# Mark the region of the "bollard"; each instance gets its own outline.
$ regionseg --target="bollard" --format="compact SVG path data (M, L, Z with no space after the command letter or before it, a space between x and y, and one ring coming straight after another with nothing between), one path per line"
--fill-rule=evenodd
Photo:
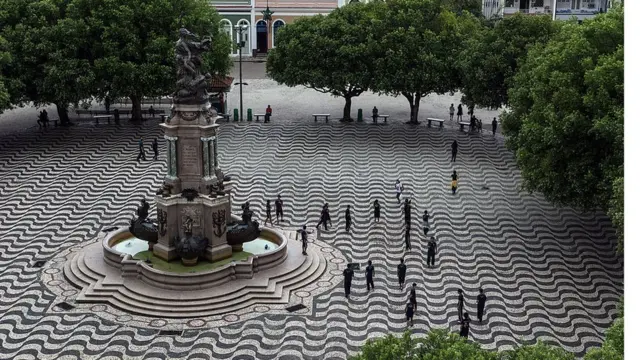
M239 112L237 108L234 109L234 114L233 116L234 120L232 121L237 122L239 119Z
M362 109L358 109L357 122L362 122L363 120L363 113Z
M252 110L253 109L249 108L247 110L247 121L252 121Z
M223 114L228 114L228 109L227 100L225 99L223 106L224 106L223 109Z

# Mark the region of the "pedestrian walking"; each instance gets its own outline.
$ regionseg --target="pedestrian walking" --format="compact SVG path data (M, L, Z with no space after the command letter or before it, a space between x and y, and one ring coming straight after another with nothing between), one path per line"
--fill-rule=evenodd
M269 123L272 113L272 108L268 105L265 111L265 123Z
M374 274L374 267L371 260L369 260L365 271L367 287L367 293L370 289L373 290L374 288L373 278Z
M462 318L461 323L460 335L461 337L468 338L470 327L470 323L471 321L468 313L464 313L464 317Z
M346 269L343 271L344 281L345 295L348 300L350 293L351 284L354 274L353 270L351 268L351 264L348 264Z
M492 123L492 132L493 136L495 136L497 128L498 123L495 117L494 116Z
M278 195L276 200L275 203L276 212L277 222L283 221L283 202L281 198L281 195Z
M347 205L347 208L345 212L345 220L346 224L345 231L349 233L352 223L350 208L350 205Z
M404 188L399 179L396 182L395 186L396 192L396 197L399 204L400 204L400 197L404 189Z
M462 121L463 111L462 104L460 104L458 105L457 114L457 122L458 122Z
M409 304L408 302L405 309L406 317L407 320L410 324L410 326L413 326L414 307L413 303L409 302Z
M463 318L464 308L464 298L462 289L459 289L457 290L458 294L458 299L457 308L459 321L462 322Z
M455 113L455 109L454 104L451 104L450 109L449 107L450 121L453 121Z
M378 115L378 110L376 106L375 105L372 111L372 115L373 121L375 123L377 123Z
M486 296L484 293L482 288L479 288L479 293L477 297L477 313L478 321L481 322L483 317L486 300Z
M373 205L374 209L374 220L377 222L379 222L380 218L381 208L379 203L378 200L375 200Z
M152 149L154 154L154 160L157 160L158 158L158 144L157 139L154 138L152 145Z
M411 249L410 233L411 229L410 224L407 224L405 231L405 251L410 251Z
M422 217L423 221L423 230L425 237L428 235L429 228L429 224L428 219L429 221L429 215L427 210L425 210Z
M415 283L413 283L410 291L409 300L411 304L413 304L414 311L417 311L417 296L416 292L417 288L416 289L417 284Z
M321 224L322 224L326 232L327 229L328 231L327 223L331 224L332 226L331 221L328 207L328 203L325 203L321 212L320 220L319 221L316 227L317 228L319 228Z
M478 130L481 134L483 132L483 128L481 127L483 127L482 120L478 118L477 120L477 124Z
M405 199L403 210L405 221L405 225L410 226L411 220L411 202L409 198Z
M153 105L151 105L148 110L148 114L149 113L151 119L153 119L155 115L155 108L154 110Z
M397 273L400 289L402 290L404 286L407 267L405 263L404 264L404 259L401 259L399 264L397 268Z
M454 140L452 144L451 145L451 152L452 160L450 161L454 162L456 161L458 149L458 145L457 140Z
M139 153L137 159L138 163L139 162L141 158L146 161L146 158L144 150L144 146L142 138L141 138L138 143L139 147Z
M306 229L306 225L303 225L301 229L297 231L299 232L301 236L302 246L302 253L303 255L307 255L306 250L307 250L308 242L308 233Z
M273 224L272 219L271 208L271 204L270 200L267 200L266 203L266 217L264 221L265 226L268 220L272 226Z
M428 250L427 253L427 266L430 267L435 267L435 256L437 252L437 245L435 237L432 236L427 245Z
M456 171L454 170L451 176L452 180L451 185L452 194L454 194L455 196L458 186L458 176Z

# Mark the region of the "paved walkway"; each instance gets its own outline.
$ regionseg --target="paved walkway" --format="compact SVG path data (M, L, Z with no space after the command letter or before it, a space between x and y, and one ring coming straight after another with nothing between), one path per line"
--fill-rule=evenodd
M434 327L458 330L455 289L463 288L467 297L466 309L474 318L476 290L483 286L487 295L487 320L482 324L472 323L470 338L486 348L508 348L523 341L548 340L580 355L599 342L616 313L616 304L623 291L623 267L614 251L615 232L606 217L552 206L540 196L518 192L520 177L511 154L493 137L393 123L387 126L292 121L282 124L277 118L270 124L223 124L220 137L221 165L234 179L234 213L244 201L251 200L259 219L264 217L263 201L283 194L287 226L316 223L322 203L329 202L335 227L319 236L358 264L371 259L376 267L376 289L367 295L363 270L356 274L350 302L345 299L340 285L318 296L310 315L264 315L225 327L185 331L176 336L112 323L90 314L63 317L50 310L55 297L40 284L40 269L31 266L35 260L46 260L109 227L127 225L141 197L152 198L165 172L164 142L160 142L161 159L137 163L137 138L151 139L162 135L157 123L109 125L87 123L67 129L32 130L0 136L0 359L88 359L108 357L134 359L344 359L355 351L369 338L406 330L402 312L409 292L396 286L396 265L403 256L408 264L407 283L418 283L418 310L412 332L422 335ZM393 185L398 177L405 183L406 194L414 199L413 252L403 251L403 217L395 200ZM438 238L440 250L435 270L425 267L426 246L418 215L426 208L432 214L432 232ZM454 167L448 160L448 145L458 139L459 193L453 197L449 190L449 175ZM347 204L352 205L353 234L344 233L343 211ZM383 222L372 224L372 200L381 200Z

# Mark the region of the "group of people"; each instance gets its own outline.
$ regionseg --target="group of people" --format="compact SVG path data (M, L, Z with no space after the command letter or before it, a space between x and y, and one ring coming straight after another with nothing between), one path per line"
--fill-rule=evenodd
M470 118L469 124L471 133L476 131L482 132L482 120L478 118L474 115L474 105L468 107L468 114ZM450 121L454 121L454 115L456 115L456 121L460 123L463 119L463 111L462 104L459 104L457 108L457 113L454 104L451 104L449 110L450 117ZM494 116L492 123L492 134L495 136L497 129L498 122Z
M146 161L146 156L144 147L144 143L142 138L141 137L138 143L139 149L139 153L137 159L138 163L139 162L141 158L142 160ZM158 144L157 139L154 139L152 143L152 150L154 154L154 160L157 160L158 156Z
M48 114L46 110L43 110L39 113L37 122L40 127L47 127L49 120Z

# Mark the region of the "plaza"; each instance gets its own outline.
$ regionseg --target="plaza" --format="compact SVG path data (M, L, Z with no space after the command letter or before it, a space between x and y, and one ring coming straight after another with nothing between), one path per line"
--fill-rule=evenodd
M166 171L164 142L160 142L160 160L135 162L138 138L148 142L163 135L157 121L106 125L87 122L68 128L14 130L2 136L0 151L1 276L2 347L0 358L13 359L119 358L136 359L343 359L357 351L367 339L407 330L403 310L408 294L408 286L402 291L397 287L396 266L403 257L408 267L406 284L417 283L419 306L411 332L419 335L437 327L457 331L456 289L461 287L471 300L482 286L488 296L485 323L472 325L470 339L488 349L505 348L542 339L579 355L602 341L604 331L616 315L616 304L623 291L623 266L615 252L615 232L606 216L555 207L539 195L519 192L520 178L512 153L505 149L501 136L462 133L450 125L443 130L391 121L387 126L315 122L308 116L292 117L275 113L272 123L221 123L219 145L221 167L232 177L232 212L239 213L242 202L251 201L258 220L264 220L264 202L282 194L285 215L284 230L295 230L303 224L314 227L323 203L329 203L334 227L314 234L350 262L364 264L371 259L376 267L375 290L367 295L363 270L356 271L350 300L345 300L343 286L333 283L311 299L308 307L292 313L252 308L254 315L246 319L231 312L209 325L208 319L192 319L168 328L161 317L143 324L144 317L133 315L108 318L109 307L80 307L65 310L55 306L64 299L73 304L74 292L57 296L42 280L60 253L80 246L113 226L126 226L140 197L152 198ZM400 178L417 215L427 208L432 217L431 231L440 244L436 268L425 267L426 241L418 225L412 231L413 251L403 250L403 217L392 186ZM455 167L449 162L449 144L456 139L461 146L455 168L459 175L459 189L455 197L450 193L448 176ZM351 235L344 232L344 210L349 203L354 221ZM382 221L374 225L372 204L377 198L382 206ZM337 261L339 271L326 274L340 279L344 263ZM47 261L43 268L33 267L38 260ZM277 110L285 105L270 103ZM473 312L473 299L466 305ZM291 296L309 296L302 292Z

